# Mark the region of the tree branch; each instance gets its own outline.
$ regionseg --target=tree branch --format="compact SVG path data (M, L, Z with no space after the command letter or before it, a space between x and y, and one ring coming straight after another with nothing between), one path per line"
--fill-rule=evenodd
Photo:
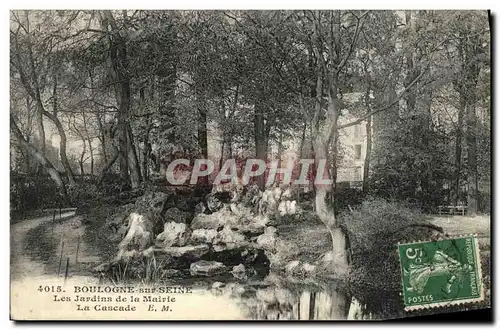
M371 111L360 118L349 123L343 125L339 125L337 129L341 129L356 125L364 121L368 118L377 113L381 112L390 108L399 102L400 99L411 90L414 85L418 82L427 71L428 68L430 64L430 62L429 62L425 69L405 88L405 90L398 95L395 100L392 101L392 102L385 106Z
M357 22L354 35L345 58L343 58L341 62L337 68L337 73L339 73L347 63L347 62L351 55L353 51L359 37L360 32L364 24L364 20L362 24L361 21L365 15L366 16L369 12L370 11L366 11L359 17L357 17L353 14L357 19Z

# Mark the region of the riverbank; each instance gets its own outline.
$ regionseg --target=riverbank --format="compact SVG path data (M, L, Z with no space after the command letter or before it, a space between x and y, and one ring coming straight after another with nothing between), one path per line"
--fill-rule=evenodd
M343 284L328 279L328 274L311 274L301 273L287 274L285 270L276 272L272 271L266 278L254 278L239 280L230 275L212 278L176 279L177 284L187 284L211 290L216 287L219 293L234 295L236 291L244 294L252 296L250 306L258 301L263 304L282 295L288 297L280 303L282 313L292 301L295 311L280 316L309 318L309 314L302 312L306 300L317 306L333 299L342 299L354 295L365 304L364 313L374 318L391 318L433 314L434 310L406 313L402 311L402 302L399 295L400 289L399 274L395 274L390 286L387 285L388 273L375 274L376 268L368 267L363 269L358 267L355 273L351 272ZM75 217L71 213L63 215L63 219L53 222L51 216L30 220L13 225L11 232L11 242L23 242L13 247L13 257L20 259L23 266L19 268L19 262L13 262L12 274L47 275L63 277L66 265L59 267L60 260L69 260L68 274L70 278L85 276L91 278L91 271L94 266L113 257L118 248L110 243L108 234L103 229L104 220L115 210L116 205L101 205ZM273 222L279 237L296 250L286 256L301 264L312 264L328 253L331 242L327 230L315 217L301 216ZM431 223L443 227L445 235L469 234L472 228L481 236L481 254L483 273L483 279L486 295L485 301L469 308L486 308L490 306L490 287L489 218L471 219L457 216L453 218L432 218ZM456 306L442 309L448 312L463 310L470 307ZM328 313L320 311L320 306L312 317L327 317ZM372 299L371 295L378 295L378 307ZM398 269L399 265L388 265L385 269ZM381 275L387 281L376 282ZM259 315L263 317L265 313L261 309ZM371 282L364 282L369 277Z

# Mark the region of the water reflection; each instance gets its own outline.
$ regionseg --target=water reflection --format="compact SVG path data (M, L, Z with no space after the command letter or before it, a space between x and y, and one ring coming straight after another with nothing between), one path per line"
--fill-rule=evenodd
M214 295L226 295L232 299L239 306L249 319L262 320L341 320L347 318L350 301L345 293L336 284L322 285L301 285L296 283L292 285L284 285L282 281L277 283L264 280L257 285L236 283L228 283L224 284L219 282L214 283L211 290Z

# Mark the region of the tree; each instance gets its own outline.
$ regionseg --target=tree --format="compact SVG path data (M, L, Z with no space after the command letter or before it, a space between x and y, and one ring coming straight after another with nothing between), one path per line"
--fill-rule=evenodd
M19 144L25 149L27 153L41 165L47 172L51 178L60 190L61 195L63 199L68 200L68 197L65 184L62 179L58 171L54 167L51 163L43 154L43 153L27 141L26 140L19 129L11 113L10 118L10 127L12 132L16 138Z
M52 61L57 61L58 57L58 53L53 44L57 44L58 39L49 33L48 36L40 36L30 30L30 16L28 11L24 11L24 18L21 18L17 12L12 12L13 25L15 26L15 30L11 30L11 35L12 39L11 46L11 63L18 75L27 95L32 99L36 106L36 120L38 128L41 146L41 153L45 155L45 131L43 121L44 115L55 124L61 138L60 143L60 157L70 183L74 185L75 181L66 153L66 145L67 141L64 129L57 115L58 111L57 94L57 71ZM53 89L52 102L53 108L51 113L45 109L43 97L50 70L53 74ZM37 50L36 57L41 59L36 64L34 48ZM74 18L70 17L66 22L69 25ZM49 19L52 17L47 15Z

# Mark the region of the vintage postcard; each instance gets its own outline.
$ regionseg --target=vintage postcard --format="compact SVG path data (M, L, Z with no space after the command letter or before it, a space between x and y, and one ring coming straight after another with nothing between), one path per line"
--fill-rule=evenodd
M10 20L10 318L15 321L38 320L385 320L491 308L490 250L491 172L491 13L481 10L119 10L11 10Z

